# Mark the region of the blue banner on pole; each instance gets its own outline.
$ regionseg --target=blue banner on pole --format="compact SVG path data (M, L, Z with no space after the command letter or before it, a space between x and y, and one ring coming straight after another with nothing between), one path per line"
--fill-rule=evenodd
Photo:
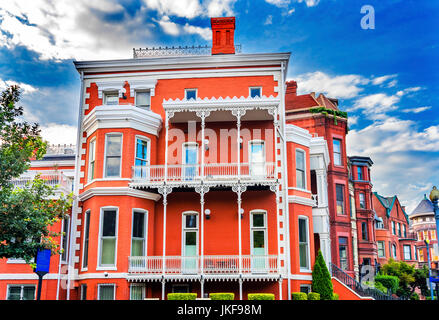
M438 283L439 281L439 277L430 277L430 281L436 283Z
M48 273L49 271L50 264L51 250L47 249L43 249L45 250L39 250L37 254L36 263L37 266L36 267L35 272L43 272Z

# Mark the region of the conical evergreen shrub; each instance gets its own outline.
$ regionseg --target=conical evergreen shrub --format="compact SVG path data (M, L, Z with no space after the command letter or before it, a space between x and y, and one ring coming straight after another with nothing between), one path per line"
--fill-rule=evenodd
M320 293L320 300L333 300L333 287L330 274L323 257L320 249L319 251L313 268L312 275L312 292Z

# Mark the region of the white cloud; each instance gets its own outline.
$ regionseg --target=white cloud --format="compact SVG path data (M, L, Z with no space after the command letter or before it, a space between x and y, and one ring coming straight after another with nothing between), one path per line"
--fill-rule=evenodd
M397 95L387 95L382 93L373 94L369 95L359 98L354 102L354 106L347 111L362 110L363 113L372 116L394 110L398 107L394 104L399 103L400 99Z
M180 17L193 18L201 14L202 8L198 0L180 0L176 1L172 0L144 0L145 4L151 9L158 11L160 15L171 15Z
M49 144L76 144L77 136L77 128L78 127L64 124L51 123L40 127L41 131L41 135L43 139L49 142Z
M158 21L154 19L161 27L165 33L175 36L177 36L180 34L180 30L179 25L175 24L177 23L172 22L168 16L164 16L161 18L162 19Z
M344 98L352 98L358 95L363 89L359 86L369 83L369 80L359 75L344 75L332 77L320 71L318 71L300 75L294 78L298 83L298 91L300 94L312 92L320 92L331 97L343 99Z
M30 85L25 83L13 81L11 80L4 80L0 79L0 91L6 90L5 89L9 86L14 85L18 85L20 88L22 92L22 94L28 94L36 92L38 89L33 86Z
M237 0L211 0L207 2L207 13L209 17L231 16L235 15L234 14L233 7L236 1Z
M271 25L272 23L273 16L272 15L268 15L264 23L264 25Z
M199 34L203 39L207 40L211 40L212 38L212 32L210 28L203 28L195 26L190 25L187 23L186 23L183 28L184 31L189 34Z
M424 106L422 107L407 109L400 110L403 112L406 113L416 113L414 114L418 113L428 110L432 108L432 106Z
M403 120L396 118L388 118L382 121L376 121L372 124L360 130L350 130L347 139L348 155L370 156L374 163L372 167L372 176L373 190L385 196L392 196L397 194L403 205L407 205L407 212L410 213L422 198L422 195L430 190L435 179L430 172L439 172L439 125L420 129L415 121Z
M383 84L385 82L390 79L397 77L397 74L391 74L393 75L388 75L377 77L372 79L372 84L377 85Z
M403 97L401 96L408 94L406 93L416 92L422 89L422 87L409 87L411 88L407 88L403 90L398 91L397 94L398 96Z
M296 1L300 3L305 2L308 7L310 7L315 6L319 4L320 0L298 0Z
M276 6L280 8L281 7L285 7L289 5L291 1L289 0L264 0L268 3Z

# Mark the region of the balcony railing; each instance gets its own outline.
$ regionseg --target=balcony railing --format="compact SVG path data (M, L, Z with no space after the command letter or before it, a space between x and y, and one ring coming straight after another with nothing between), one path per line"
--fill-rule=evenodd
M271 162L267 163L255 164L242 163L239 167L237 163L209 163L204 165L204 175L201 165L197 164L189 164L167 165L167 174L165 174L165 165L133 166L132 171L132 180L137 183L160 182L166 181L171 182L183 182L198 181L202 180L207 181L228 181L240 179L243 180L270 180L275 179L275 164Z
M44 180L46 184L52 187L57 187L57 191L60 191L66 194L72 192L72 181L66 176L61 172L56 171L32 172L29 171L19 177L12 180L11 182L15 188L23 188L35 178L38 173L40 173L40 179Z
M209 255L202 258L198 256L167 256L164 258L161 256L129 256L129 272L139 274L193 274L239 274L239 256ZM241 274L279 274L277 255L245 255L241 257Z

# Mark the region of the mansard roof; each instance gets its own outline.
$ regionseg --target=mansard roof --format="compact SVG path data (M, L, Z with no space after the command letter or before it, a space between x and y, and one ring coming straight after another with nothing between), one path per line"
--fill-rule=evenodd
M419 214L428 213L434 214L434 211L432 202L428 199L426 195L424 195L424 198L412 212L410 215L410 216Z

